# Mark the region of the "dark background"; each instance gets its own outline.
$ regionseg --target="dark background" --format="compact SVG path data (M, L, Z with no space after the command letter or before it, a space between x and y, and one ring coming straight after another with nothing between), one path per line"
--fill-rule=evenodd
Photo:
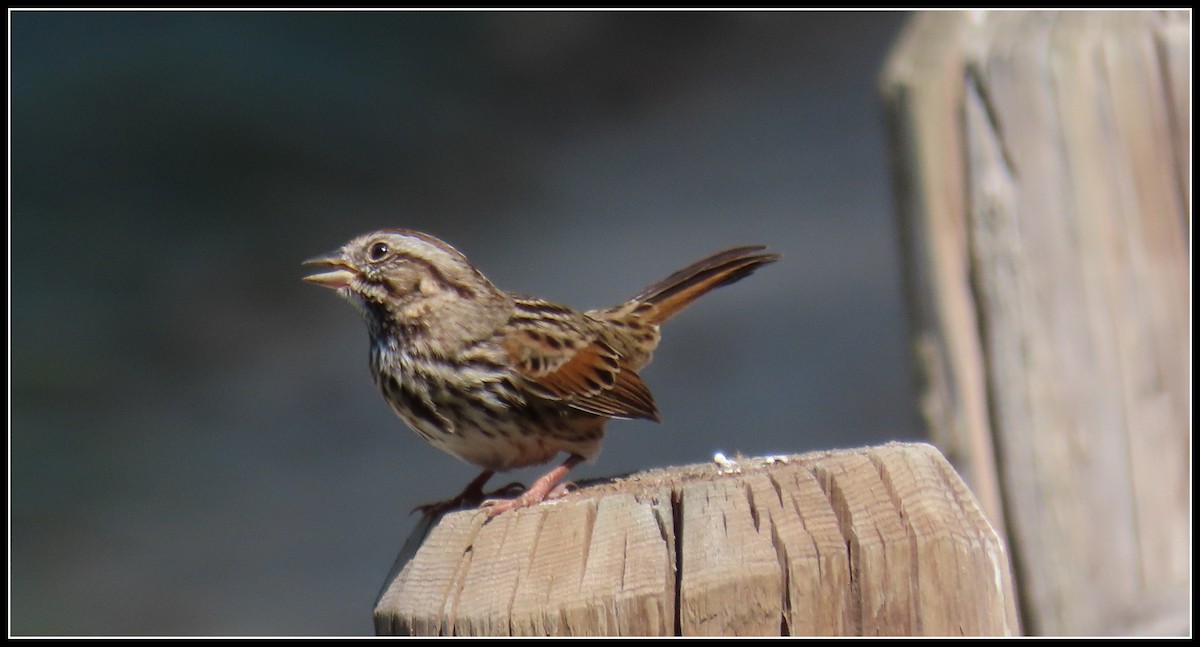
M765 242L785 259L704 299L671 323L645 379L656 394L664 424L614 422L599 460L575 471L580 479L711 459L713 452L759 454L854 446L917 436L877 74L905 16L897 13L11 13L11 631L16 634L369 634L372 601L416 519L408 509L456 493L477 470L424 444L388 411L367 374L365 329L347 303L303 281L300 261L377 227L402 226L433 232L465 252L498 286L584 308L612 305L687 263L727 245Z

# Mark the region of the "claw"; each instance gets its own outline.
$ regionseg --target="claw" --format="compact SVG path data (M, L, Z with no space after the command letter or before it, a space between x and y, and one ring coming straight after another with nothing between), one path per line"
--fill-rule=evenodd
M545 498L528 496L532 493L528 491L520 496L514 498L504 499L488 499L482 502L480 507L486 510L488 518L493 518L503 513L508 511L535 505Z
M438 516L451 511L467 507L466 503L461 497L457 497L444 501L426 504L416 505L409 513L409 515L419 511L425 516Z
M541 477L531 485L529 489L516 498L506 499L487 499L481 505L486 511L489 518L493 518L507 511L532 506L545 500L559 498L567 493L571 484L560 482L574 466L583 460L581 456L572 455L562 464Z
M490 479L494 472L489 470L485 470L465 487L463 491L454 497L445 501L416 506L409 514L419 511L425 516L437 516L458 509L475 505L485 497L482 490L483 485ZM501 489L508 489L511 485Z
M546 500L553 500L561 498L567 495L571 491L578 489L576 484L572 482L564 482L556 485L546 496Z

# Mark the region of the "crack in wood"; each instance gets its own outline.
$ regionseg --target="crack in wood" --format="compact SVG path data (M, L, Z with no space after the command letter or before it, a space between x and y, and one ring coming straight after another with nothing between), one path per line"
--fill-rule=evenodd
M591 554L593 535L598 511L596 505L589 505L586 512L585 531L582 542L583 550L582 568L581 572L586 574Z
M895 502L921 493L910 486L908 467L892 472L890 460L915 461L931 486L940 489L954 485L943 472L928 469L928 460L945 461L926 446L890 446L878 449L828 453L801 460L742 462L740 473L715 474L712 469L693 471L694 477L666 481L646 479L633 491L577 492L555 502L503 516L483 526L479 512L447 514L386 592L376 610L377 629L414 634L611 635L712 634L861 635L868 614L872 633L915 632L929 627L907 619L921 599L939 601L940 591L885 597L904 589L919 560L930 555L887 543L897 536L894 519L881 536L874 514L896 519ZM953 575L962 565L985 570L1005 567L1003 550L974 560L945 562ZM945 590L949 602L967 579ZM420 599L404 602L407 587ZM864 594L872 601L869 615L864 609ZM938 540L925 547L934 551L945 543ZM953 523L977 518L953 515ZM1005 633L1002 619L991 631ZM873 460L876 450L891 457ZM985 599L967 596L962 603Z
M761 532L760 523L761 525L760 513L756 504L753 489L751 485L747 480L742 482L744 492L747 500L747 505L756 534Z
M1007 145L999 110L994 100L980 63L972 60L966 67L966 76L964 84L968 100L973 101L981 108L983 114L986 118L984 122L998 148L999 157L1003 164L1006 173L1015 180L1018 176L1017 167Z
M450 636L454 635L454 628L457 621L458 606L460 601L460 597L466 583L466 578L474 559L474 552L473 544L476 534L472 533L471 541L464 552L458 568L451 580L453 584L450 590L447 590L447 598L444 604L448 603L450 608L444 617L444 621L439 631L439 635Z
M683 557L683 508L682 491L677 484L672 490L670 499L673 525L674 565L675 570L674 585L674 636L682 636L682 585L683 567L682 563Z
M863 623L862 578L858 542L850 518L849 505L837 486L832 470L822 465L815 464L810 467L810 474L814 477L834 514L838 530L844 540L848 562L850 616L854 623L853 635L863 635L864 621Z

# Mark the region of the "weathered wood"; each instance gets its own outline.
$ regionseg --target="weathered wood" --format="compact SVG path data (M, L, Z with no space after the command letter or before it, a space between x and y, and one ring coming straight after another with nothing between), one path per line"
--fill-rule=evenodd
M883 71L883 89L888 119L906 292L921 409L931 439L964 476L997 531L1004 534L1002 502L987 403L984 358L971 281L968 235L965 222L964 165L946 162L959 159L964 146L961 124L968 30L962 27L965 16L952 12L922 13L907 25Z
M690 483L682 486L680 506L682 517L682 559L679 610L682 635L778 635L783 617L783 597L779 561L771 534L760 532L761 523L748 499L746 484L739 479L719 479L715 481Z
M380 634L531 635L1010 635L1017 630L1008 559L1002 543L953 469L931 445L895 444L867 449L734 461L650 471L586 487L559 500L508 513L488 521L482 511L460 511L416 528L376 604L376 629Z
M1137 630L1189 632L1189 619L1146 616L1180 609L1170 601L1190 588L1190 400L1187 232L1190 227L1190 105L1190 16L1182 12L974 12L918 15L888 61L883 80L897 170L897 191L923 408L932 438L956 461L995 522L1003 514L1018 570L1027 627L1036 634L1128 633ZM993 447L1001 470L991 469Z

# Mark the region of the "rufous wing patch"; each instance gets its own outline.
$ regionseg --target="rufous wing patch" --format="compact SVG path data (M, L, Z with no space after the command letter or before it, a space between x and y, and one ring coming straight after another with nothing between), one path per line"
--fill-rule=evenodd
M657 408L649 390L634 370L628 366L612 347L597 338L578 348L567 344L547 345L538 333L531 336L520 331L508 336L504 344L519 373L524 377L531 393L543 398L560 401L578 410L614 418L638 418L658 420Z

